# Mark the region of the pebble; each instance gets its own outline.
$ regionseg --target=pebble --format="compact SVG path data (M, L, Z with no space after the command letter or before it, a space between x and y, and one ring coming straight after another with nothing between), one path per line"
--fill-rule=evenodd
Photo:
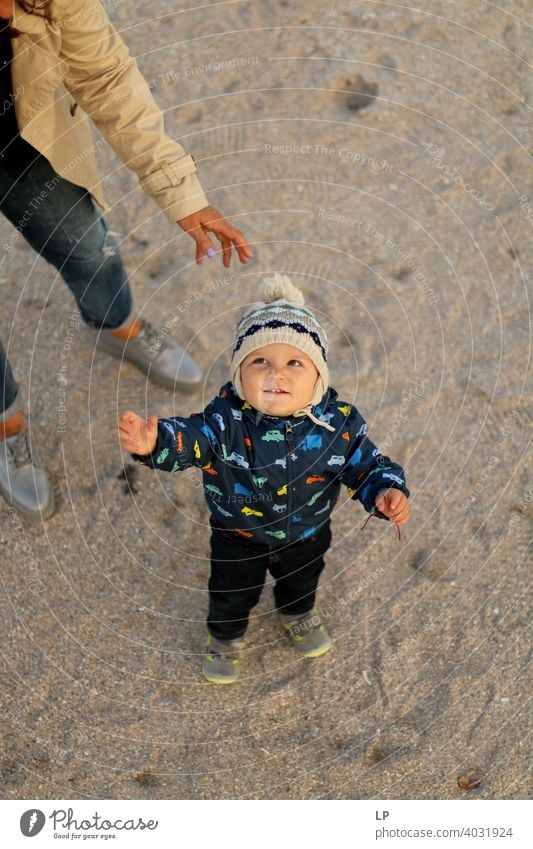
M483 774L478 770L470 770L461 775L458 779L458 785L460 789L464 790L468 790L472 789L476 787L480 784L483 779Z

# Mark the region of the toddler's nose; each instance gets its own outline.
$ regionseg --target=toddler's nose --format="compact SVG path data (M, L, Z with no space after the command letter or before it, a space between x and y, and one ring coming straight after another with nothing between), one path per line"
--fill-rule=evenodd
M273 365L270 370L269 375L272 379L277 380L284 378L284 367L282 366L276 367L278 366Z

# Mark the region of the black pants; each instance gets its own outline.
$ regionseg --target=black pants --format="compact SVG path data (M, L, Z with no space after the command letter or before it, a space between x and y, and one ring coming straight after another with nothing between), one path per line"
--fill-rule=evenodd
M283 547L252 544L235 533L223 529L211 518L211 573L209 581L209 609L207 621L208 630L215 637L222 640L241 638L247 628L250 611L258 603L268 570L275 579L274 594L276 608L284 613L303 614L313 607L319 578L324 566L324 555L330 546L331 534L329 521L321 527L315 536Z

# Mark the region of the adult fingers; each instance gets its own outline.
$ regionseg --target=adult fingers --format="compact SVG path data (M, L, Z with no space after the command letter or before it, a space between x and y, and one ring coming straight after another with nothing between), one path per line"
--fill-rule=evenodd
M196 243L196 251L195 260L197 264L201 264L201 263L205 256L212 258L216 255L216 249L213 242L201 228L189 233L194 239Z
M230 267L231 262L232 250L232 246L231 242L228 238L224 237L219 237L222 246L223 260L223 264L226 268Z
M225 221L223 220L221 230L217 234L220 240L226 239L234 246L240 260L244 265L253 257L253 253L242 232Z
M203 225L204 231L213 232L222 244L224 249L223 254L224 265L228 267L231 260L231 246L234 246L241 262L246 263L254 256L242 232L232 225L221 216L220 217Z
M233 238L233 242L237 251L240 260L244 263L248 262L253 257L253 253L243 233L236 228L233 228L235 232Z

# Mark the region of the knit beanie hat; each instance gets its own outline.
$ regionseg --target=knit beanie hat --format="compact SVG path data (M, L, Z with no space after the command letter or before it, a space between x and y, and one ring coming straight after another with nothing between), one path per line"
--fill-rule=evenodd
M262 292L263 301L253 304L237 325L236 335L231 364L232 382L239 396L244 399L240 374L240 365L250 353L268 344L283 343L294 347L308 355L320 373L310 403L311 407L318 404L329 385L329 375L327 363L327 354L328 342L324 330L311 312L304 307L305 300L303 294L286 275L276 274L265 279Z

